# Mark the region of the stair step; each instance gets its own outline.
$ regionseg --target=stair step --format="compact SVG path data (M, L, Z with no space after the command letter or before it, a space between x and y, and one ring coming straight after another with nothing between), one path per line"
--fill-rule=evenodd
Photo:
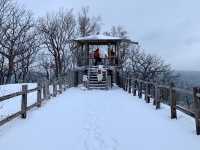
M106 73L106 69L104 66L103 69L105 69L105 72L103 72L103 78L101 82L98 82L98 77L97 79L98 71L98 66L90 66L89 70L88 68L89 74L88 80L89 79L88 85L88 89L92 89L105 90L107 89Z
M96 88L89 88L88 86L88 90L107 90L108 88L107 87L99 88L100 87Z
M107 86L107 84L103 83L105 84L101 83L103 84L97 84L91 83L93 84L89 83L88 86L92 87L90 86L97 87Z
M98 81L90 80L89 79L89 83L99 83ZM107 83L106 80L102 80L100 83Z

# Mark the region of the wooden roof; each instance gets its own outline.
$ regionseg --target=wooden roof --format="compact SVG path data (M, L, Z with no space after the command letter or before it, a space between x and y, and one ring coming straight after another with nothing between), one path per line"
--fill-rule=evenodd
M89 35L91 36L81 37L76 39L73 41L83 44L98 45L102 45L115 44L123 42L133 43L134 44L138 44L138 42L134 42L128 39L124 39L122 38L109 36L101 35Z

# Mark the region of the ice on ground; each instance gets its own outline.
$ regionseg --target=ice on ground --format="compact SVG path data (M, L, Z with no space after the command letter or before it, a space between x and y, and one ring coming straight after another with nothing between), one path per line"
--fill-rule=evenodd
M139 99L117 88L109 91L87 90L82 90L79 88L72 88L57 97L52 99L42 107L28 113L28 119L26 120L17 119L1 127L0 128L0 144L2 150L34 150L39 149L54 150L58 149L63 150L69 149L74 150L131 150L135 149L142 150L190 150L200 150L200 137L195 135L195 126L194 119L178 111L178 120L170 120L170 109L167 105L162 105L161 109L157 110L151 105L145 103L144 100Z

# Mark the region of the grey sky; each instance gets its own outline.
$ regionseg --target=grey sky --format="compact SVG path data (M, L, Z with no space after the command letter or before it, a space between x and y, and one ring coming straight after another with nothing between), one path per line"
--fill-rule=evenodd
M118 0L120 1L114 0L17 0L23 4L30 9L37 15L41 16L50 11L54 11L62 7L67 8L74 8L75 12L78 12L82 6L90 6L91 12L94 15L100 15L104 24L103 27L104 30L109 29L113 25L121 25L126 28L129 32L132 39L139 41L142 46L146 52L156 54L160 56L167 62L171 64L174 69L185 70L200 70L200 10L199 8L200 4L200 0Z

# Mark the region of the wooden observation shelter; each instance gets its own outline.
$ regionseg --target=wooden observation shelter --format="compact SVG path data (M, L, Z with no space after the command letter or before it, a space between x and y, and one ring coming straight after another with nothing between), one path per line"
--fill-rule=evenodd
M77 48L74 54L77 62L77 65L75 69L76 70L79 77L79 83L84 78L82 77L87 75L87 83L86 85L88 89L108 89L112 87L113 83L117 83L117 74L122 67L122 57L126 52L126 50L123 45L127 45L134 44L138 45L138 43L130 40L117 37L108 36L102 35L90 35L90 36L78 38L72 41L76 42ZM100 51L100 61L97 66L96 62L95 53L95 52L98 48ZM103 78L101 82L98 81L98 77L99 69L103 70Z

